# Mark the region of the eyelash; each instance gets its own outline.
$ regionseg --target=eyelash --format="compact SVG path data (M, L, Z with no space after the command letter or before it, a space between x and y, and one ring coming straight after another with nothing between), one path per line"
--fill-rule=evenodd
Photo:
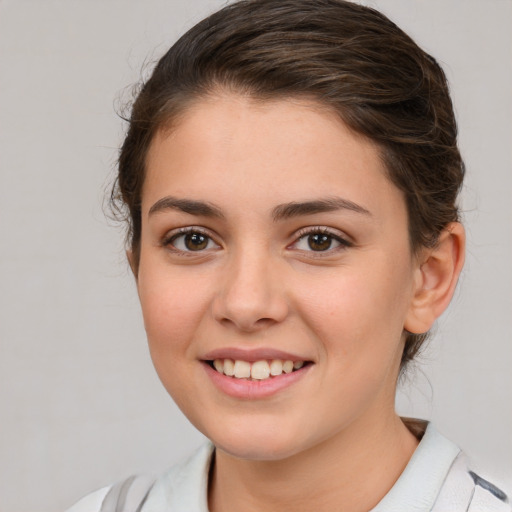
M214 239L207 231L199 227L190 226L182 228L172 232L163 238L161 245L180 255L186 256L190 256L196 253L200 253L208 249L208 244L211 242L218 246L220 245ZM297 249L303 252L312 253L317 257L321 257L334 252L341 251L354 245L352 243L338 234L332 232L329 228L323 227L310 227L301 229L297 234L294 242L287 247L297 246L301 241L315 235L323 235L328 238L329 246L324 250L320 250L316 251L312 249L310 243L307 244L311 250L303 249ZM192 250L186 250L176 247L175 242L181 237L186 237L186 235L195 235L196 233L205 237L207 246L196 251ZM333 240L339 244L337 247L331 248Z
M353 246L353 243L326 227L308 227L300 230L297 234L297 239L290 245L292 246L296 245L302 240L314 235L323 235L329 239L330 243L328 249L316 251L312 250L309 243L308 244L311 250L302 250L305 252L311 253L315 255L315 257L322 257L331 253L341 251ZM330 246L333 240L340 244L336 248L331 248Z
M196 251L190 250L184 250L179 248L175 246L175 242L181 237L185 237L187 235L193 235L198 234L204 236L207 240L208 245L211 241L218 246L220 246L209 233L205 230L199 227L190 226L190 227L179 228L179 229L170 233L162 239L161 245L176 253L180 255L189 256L193 255L195 253L200 253L204 251L204 249Z

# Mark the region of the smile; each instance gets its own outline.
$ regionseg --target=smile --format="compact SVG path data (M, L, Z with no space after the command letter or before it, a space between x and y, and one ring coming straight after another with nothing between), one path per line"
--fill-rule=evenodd
M278 393L284 392L287 388L296 386L307 377L315 365L315 361L296 353L287 352L270 347L247 348L233 347L224 347L212 350L201 356L200 361L211 383L222 393L234 398L244 400L251 400L268 399Z
M235 360L227 358L225 359L215 359L207 363L220 374L237 379L256 380L260 381L274 378L284 374L289 374L302 368L307 362L303 361L281 360L277 359L267 360L260 360L252 362L241 360Z

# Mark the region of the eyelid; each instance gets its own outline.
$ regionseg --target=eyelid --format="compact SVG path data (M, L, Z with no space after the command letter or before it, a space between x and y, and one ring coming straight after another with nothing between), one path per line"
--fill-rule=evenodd
M322 257L322 254L326 256L340 250L343 250L354 245L354 244L347 235L333 228L325 226L310 226L299 229L299 231L294 234L294 241L287 247L292 247L305 237L316 234L325 234L340 243L341 246L323 251L302 251L305 252L311 252L317 257Z
M301 252L311 253L316 257L326 256L335 252L343 250L354 245L354 244L347 235L340 231L326 226L307 226L295 232L293 236L293 241L286 247L292 249L302 238L315 234L325 234L338 242L340 246L322 251L309 251L301 250ZM193 233L198 233L207 237L217 246L215 250L222 248L221 243L217 241L216 235L206 228L199 226L185 226L170 230L162 237L159 245L175 253L189 256L194 254L199 255L213 249L206 249L198 251L184 251L174 246L172 242L181 236Z
M174 246L173 243L178 237L193 233L198 233L203 235L210 239L218 248L221 248L221 244L216 240L216 236L212 234L209 230L199 226L186 226L178 228L169 231L161 238L160 245L174 252L174 253L190 255L195 253L200 254L208 251L209 250L195 251L184 251Z

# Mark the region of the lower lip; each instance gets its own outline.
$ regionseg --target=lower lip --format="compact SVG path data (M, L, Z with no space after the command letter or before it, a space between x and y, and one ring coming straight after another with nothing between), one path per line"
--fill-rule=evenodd
M232 397L241 399L254 400L269 397L296 383L306 375L313 364L309 364L288 374L282 374L278 376L262 380L255 380L239 379L227 376L218 372L207 363L203 361L203 366L207 374L218 389L224 393Z

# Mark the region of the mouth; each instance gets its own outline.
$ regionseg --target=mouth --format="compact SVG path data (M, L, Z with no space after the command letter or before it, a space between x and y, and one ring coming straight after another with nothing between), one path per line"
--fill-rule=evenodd
M204 362L218 373L230 378L249 381L260 381L271 380L281 376L293 373L311 364L311 361L284 359L286 360L277 359L249 361L238 359L222 358L218 358L211 360L207 360Z

